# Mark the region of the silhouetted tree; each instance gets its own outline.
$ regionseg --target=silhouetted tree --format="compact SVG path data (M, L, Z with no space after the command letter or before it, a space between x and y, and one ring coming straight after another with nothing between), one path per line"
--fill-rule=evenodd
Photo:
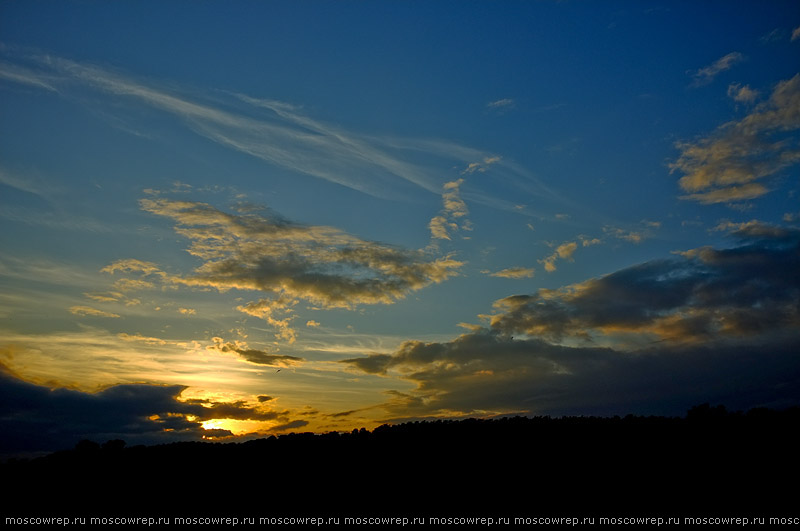
M126 445L126 441L119 439L115 439L113 440L109 440L102 445L102 449L108 451L121 451Z
M86 453L95 452L100 449L100 445L93 441L87 439L83 439L75 445L75 451L81 453Z

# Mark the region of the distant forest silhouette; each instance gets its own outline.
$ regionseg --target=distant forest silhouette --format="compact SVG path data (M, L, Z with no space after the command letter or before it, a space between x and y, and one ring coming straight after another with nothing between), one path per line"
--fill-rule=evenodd
M796 509L796 484L799 470L797 429L800 425L800 407L783 410L755 409L742 413L704 404L692 408L685 417L545 417L420 421L341 433L296 433L237 443L182 442L153 446L127 446L120 439L104 442L81 441L74 449L28 460L12 460L0 466L4 484L12 486L8 507L58 514L98 514L135 510L147 514L196 515L201 514L334 514L483 514L498 512L506 515L575 513L630 513L701 514L734 507L739 515L767 511L777 514Z

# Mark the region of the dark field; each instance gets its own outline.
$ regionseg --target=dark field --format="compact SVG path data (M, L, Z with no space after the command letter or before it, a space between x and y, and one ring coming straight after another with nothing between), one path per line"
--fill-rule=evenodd
M119 440L100 445L83 440L75 449L32 460L5 463L1 468L5 486L11 486L5 513L66 515L135 514L180 516L245 514L250 515L367 515L372 514L441 515L652 514L684 516L694 514L775 515L796 513L797 501L799 408L777 411L758 409L741 414L705 406L694 407L685 418L643 417L608 418L576 417L415 422L343 434L293 434L241 443L179 443L148 447L127 447Z

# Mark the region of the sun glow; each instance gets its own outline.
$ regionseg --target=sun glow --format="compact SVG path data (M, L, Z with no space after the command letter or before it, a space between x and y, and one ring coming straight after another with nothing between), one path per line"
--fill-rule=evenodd
M211 419L202 422L203 429L208 430L217 430L217 429L230 431L233 435L256 434L268 432L271 427L276 423L254 420L224 419Z

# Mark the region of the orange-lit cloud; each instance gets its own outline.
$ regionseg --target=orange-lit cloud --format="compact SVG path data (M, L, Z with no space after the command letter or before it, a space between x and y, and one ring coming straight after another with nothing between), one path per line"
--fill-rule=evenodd
M119 318L120 315L100 310L87 306L73 306L69 308L70 313L80 316L104 317L109 318Z
M451 240L451 235L459 230L471 230L471 224L466 218L468 212L468 208L460 196L460 186L464 183L463 178L458 180L446 183L443 187L442 202L443 200L443 208L439 214L430 220L429 227L433 239Z
M753 103L759 96L759 92L746 85L742 85L737 83L729 84L727 95L735 101L742 103Z
M13 407L4 399L0 406L0 423L6 435L0 446L0 453L19 451L46 450L73 445L81 439L103 440L121 439L134 444L151 444L185 440L196 440L231 437L232 433L224 423L239 424L266 429L283 430L286 426L304 426L308 421L292 418L292 412L271 410L259 403L251 405L244 401L223 402L209 399L186 398L182 396L187 387L177 385L122 384L108 387L93 393L61 388L52 389L22 380L0 362L0 396L16 396ZM14 413L14 426L5 426L10 411Z
M800 345L800 276L800 231L754 223L726 226L742 245L724 250L705 248L681 254L678 258L650 261L558 290L541 290L531 295L517 295L498 300L487 327L468 326L469 332L447 342L405 341L393 353L377 353L341 360L344 365L363 373L410 381L418 386L410 392L397 392L380 405L391 415L404 417L491 414L514 412L565 414L577 411L616 414L642 406L654 411L674 411L676 403L685 408L711 396L747 404L760 403L765 384L784 391L771 395L776 400L794 401L792 378L798 367L796 352Z
M473 162L468 165L462 172L462 174L471 174L476 172L485 173L490 166L497 163L501 161L501 157L497 156L492 156L490 157L484 157L483 161L477 162Z
M487 272L490 276L502 278L517 279L528 278L532 278L535 273L535 269L531 268L516 267L512 267L495 272Z
M767 323L782 328L800 319L800 314L791 302L797 295L797 281L788 273L797 259L793 252L799 232L754 221L742 224L725 224L718 226L751 246L719 251L708 248L682 253L684 260L661 260L650 262L555 291L541 291L535 295L519 295L500 300L495 305L503 312L492 317L491 324L494 329L508 333L524 333L559 341L566 337L585 338L594 333L596 337L617 332L629 332L673 340L688 341L771 328ZM694 323L679 334L674 334L676 319Z
M554 253L539 261L544 267L547 272L553 272L557 269L555 264L558 259L572 261L574 252L577 250L578 246L577 242L565 242L557 246Z
M603 231L606 235L632 243L639 244L645 240L653 237L654 230L660 228L661 223L652 221L643 220L639 225L632 229L616 227L607 225L603 227ZM588 245L587 241L584 241L584 245ZM591 240L595 242L600 240Z
M221 211L208 204L157 198L140 200L143 210L174 220L175 230L190 241L189 252L202 262L193 272L184 275L168 274L152 263L133 259L117 261L104 268L103 272L137 274L139 278L124 278L116 281L115 286L121 291L136 287L147 288L157 282L166 287L184 286L215 289L222 292L232 289L261 292L271 296L238 306L240 311L263 319L278 329L279 338L292 342L297 334L290 325L292 308L300 299L322 308L352 308L364 304L390 304L430 284L442 282L455 275L463 264L449 256L432 257L424 251L406 250L357 238L332 227L300 225L277 217L265 217L255 214L232 214ZM466 208L458 197L458 181L445 186L445 205L447 214L457 219L466 215Z
M570 262L574 260L573 256L579 247L588 247L604 243L600 238L594 238L583 235L579 235L576 241L570 241L564 242L556 247L555 252L538 262L544 265L546 272L552 272L556 271L556 262L559 260L566 260Z
M797 132L800 127L800 73L792 78L778 83L768 100L759 104L741 120L727 123L719 127L715 133L696 141L677 143L682 155L671 165L671 171L684 174L679 180L680 187L687 194L681 197L707 204L752 199L765 195L770 189L762 182L783 170L800 162L800 149L797 145Z

